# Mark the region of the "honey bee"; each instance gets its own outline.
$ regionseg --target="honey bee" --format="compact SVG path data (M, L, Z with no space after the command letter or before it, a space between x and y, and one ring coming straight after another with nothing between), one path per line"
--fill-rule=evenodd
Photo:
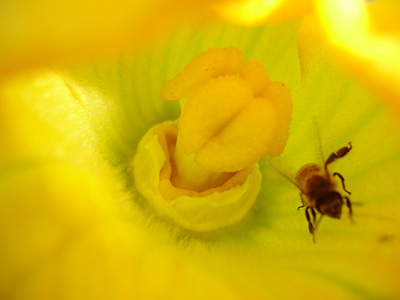
M347 195L343 196L337 189L337 182L334 177L337 176L341 181L343 190L349 195L352 194L345 188L345 179L341 174L336 172L331 174L328 169L328 165L348 154L353 147L350 141L347 146L342 148L337 151L332 153L325 162L323 166L315 163L307 164L300 168L296 175L294 184L301 190L300 194L302 205L298 207L298 211L301 207L305 207L305 214L310 234L313 236L313 242L315 242L315 232L321 219L325 215L332 218L340 219L342 212L342 207L345 202L349 212L349 217L352 222L352 206L349 198ZM316 220L317 211L321 216Z

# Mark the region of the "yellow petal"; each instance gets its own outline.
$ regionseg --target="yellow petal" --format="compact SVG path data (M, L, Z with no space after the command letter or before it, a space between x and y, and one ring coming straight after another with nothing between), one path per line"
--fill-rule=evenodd
M119 53L121 48L128 48L133 51L140 49L155 37L167 31L178 19L184 13L191 13L197 15L208 7L209 3L203 0L201 4L195 1L140 0L130 1L126 0L106 1L80 1L76 0L68 1L61 1L41 0L27 1L15 0L2 3L0 14L0 35L1 39L0 56L0 74L14 72L20 69L49 63L69 61L71 59L91 59L95 56L102 56L112 53Z
M97 165L107 157L110 157L110 147L98 148L103 138L109 140L112 135L106 128L111 120L104 106L96 106L96 95L68 86L67 79L53 72L45 71L32 72L34 73L16 76L4 82L0 91L1 106L0 115L0 132L4 138L0 141L0 163L10 163L14 161L26 160L45 161L52 159L61 159L78 161L82 164L93 166ZM101 124L96 123L95 118L101 117L103 121Z
M2 298L9 299L141 299L185 299L190 291L196 293L195 299L204 299L212 290L212 297L219 299L227 295L235 299L235 293L231 287L216 276L208 273L199 265L188 260L173 247L161 243L127 219L118 198L122 195L113 191L112 185L97 174L63 163L56 163L16 170L1 178L0 185L0 233L2 244L0 251L0 290ZM140 221L137 214L134 222ZM131 210L129 220L133 215ZM206 292L204 286L208 287Z

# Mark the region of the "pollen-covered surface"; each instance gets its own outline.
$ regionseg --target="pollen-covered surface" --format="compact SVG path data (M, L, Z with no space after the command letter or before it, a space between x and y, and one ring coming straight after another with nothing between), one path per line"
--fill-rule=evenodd
M215 78L209 78L206 82L204 77L199 77L197 81L203 83L195 87L192 94L187 98L179 98L185 102L179 121L180 146L185 154L190 155L194 154L194 161L205 170L213 172L235 172L245 168L257 162L261 157L267 153L272 156L280 155L283 151L289 135L289 129L292 113L292 105L289 91L283 83L270 81L266 70L261 63L249 59L241 66L240 77L226 73L215 73ZM197 57L178 75L173 80L184 77L188 68L195 63L199 69L204 68L202 59L210 50ZM193 72L190 76L200 76ZM169 81L165 87L170 88ZM227 59L233 59L225 54Z
M179 132L182 138L181 143L183 150L186 154L191 154L200 150L206 143L219 134L232 120L236 116L244 109L252 95L252 90L243 80L235 76L223 77L211 80L198 89L188 100L179 119Z
M266 70L261 63L253 60L249 60L244 63L240 72L240 76L249 84L250 84L254 92L254 96L261 97L270 101L274 104L274 108L277 116L280 116L276 120L276 130L273 139L269 144L267 152L270 156L279 156L284 150L287 141L289 137L289 131L293 108L290 92L286 85L280 82L272 82L270 81Z
M230 47L222 49L213 48L202 53L191 61L184 69L184 70L175 77L166 82L161 92L163 99L168 101L179 100L186 96L196 87L210 79L222 75L230 75L235 74L238 72L243 61L242 53L237 49L233 47Z
M274 135L276 123L276 115L273 105L269 102L262 98L252 99L250 103L238 111L236 116L222 127L215 136L208 140L204 146L196 152L195 161L205 169L216 172L228 171L232 172L240 170L255 163L265 154Z
M168 122L157 126L149 130L140 143L133 163L135 180L138 190L152 205L159 215L170 220L186 229L197 231L212 231L238 222L246 215L256 199L261 182L261 176L257 164L232 174L226 174L224 182L217 186L201 191L190 190L176 187L170 178L174 170L173 153L175 147L177 128L176 122Z
M279 82L271 82L266 89L263 90L262 95L264 97L272 102L276 111L276 115L278 116L276 120L276 130L273 138L270 143L267 151L268 155L273 157L282 154L285 148L287 141L289 137L289 131L292 118L293 107L290 92L288 88L283 83Z
M259 96L262 91L266 88L266 84L270 82L268 74L266 70L260 62L252 60L247 60L243 65L240 71L240 77L244 79L251 87L253 91L254 96Z

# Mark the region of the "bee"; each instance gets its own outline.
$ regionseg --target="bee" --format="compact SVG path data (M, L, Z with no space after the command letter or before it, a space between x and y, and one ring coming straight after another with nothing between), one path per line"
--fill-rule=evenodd
M296 209L305 208L305 214L310 234L313 236L313 242L315 242L315 232L320 221L323 216L327 216L336 219L340 219L342 214L342 207L345 203L349 211L349 217L352 222L352 207L351 202L348 196L352 194L346 189L344 176L336 172L332 174L328 171L328 166L335 161L347 155L353 147L349 141L348 146L344 147L333 153L326 159L323 166L315 163L307 164L300 168L297 173L295 179L295 183L291 180L300 190L300 197L303 204ZM348 195L343 195L337 189L337 182L335 176L340 179L343 190ZM317 211L321 216L316 220Z

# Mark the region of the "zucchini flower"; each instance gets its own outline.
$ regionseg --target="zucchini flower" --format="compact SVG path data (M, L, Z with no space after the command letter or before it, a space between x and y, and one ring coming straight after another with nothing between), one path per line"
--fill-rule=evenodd
M386 299L399 299L400 254L400 139L397 116L391 113L398 111L398 5L396 1L320 0L310 1L280 0L195 1L15 1L2 1L0 12L0 200L0 299ZM320 172L326 160L335 190L343 196L340 219L324 217L322 222L315 221L311 208L312 188L307 187L305 171ZM306 212L296 209L308 205Z

